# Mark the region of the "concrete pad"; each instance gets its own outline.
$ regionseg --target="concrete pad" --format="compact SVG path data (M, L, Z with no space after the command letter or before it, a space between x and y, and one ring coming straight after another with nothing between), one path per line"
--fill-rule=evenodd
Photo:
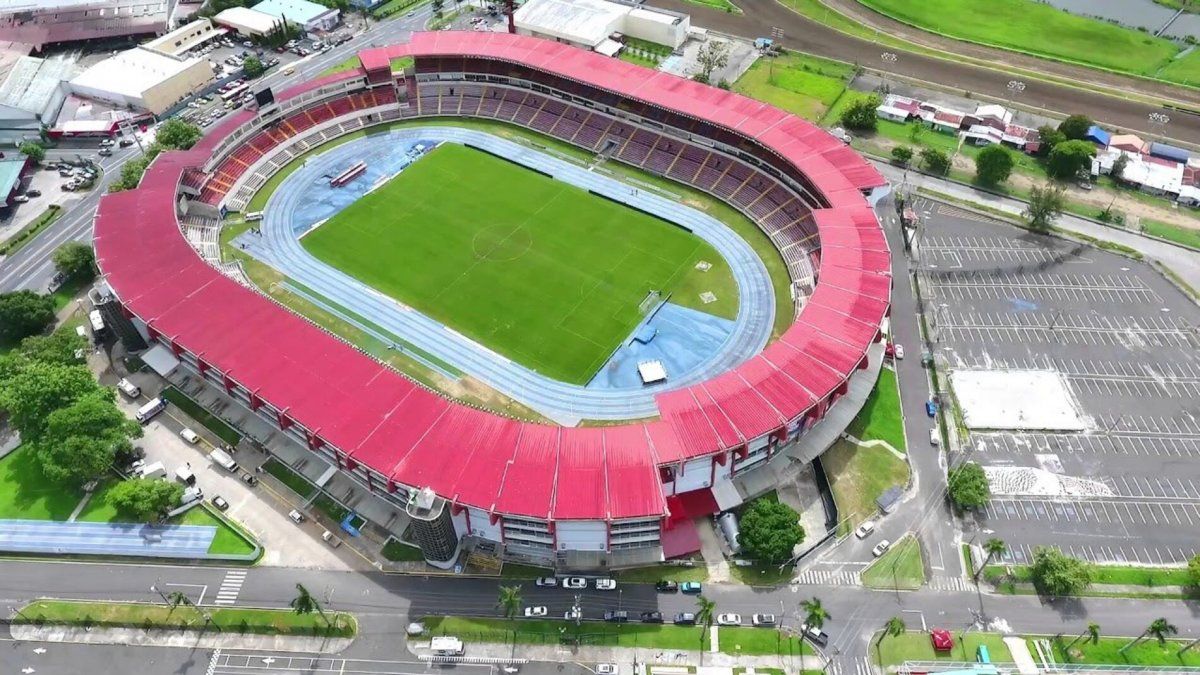
M1007 429L1081 431L1089 426L1063 375L1054 372L1029 370L961 370L951 373L951 381L967 427L974 429Z

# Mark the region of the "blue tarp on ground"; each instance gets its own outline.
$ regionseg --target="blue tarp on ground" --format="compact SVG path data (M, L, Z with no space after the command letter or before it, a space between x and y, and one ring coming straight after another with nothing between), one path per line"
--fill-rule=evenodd
M25 520L0 520L0 550L11 552L68 554L86 554L186 558L202 558L206 556L218 528L210 525L151 525L122 523L60 522Z
M663 386L671 381L672 377L686 374L720 349L733 330L734 322L699 311L667 302L652 317L637 328L633 334L598 372L587 387L591 389L625 388L643 386L636 366L642 361L657 360L662 362L667 373L667 381L656 386ZM647 343L641 340L650 333L653 337Z

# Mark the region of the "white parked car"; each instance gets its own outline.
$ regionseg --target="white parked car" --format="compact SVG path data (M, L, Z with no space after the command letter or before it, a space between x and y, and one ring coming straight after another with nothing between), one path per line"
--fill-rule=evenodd
M860 539L864 539L872 534L875 529L875 522L868 520L860 525L855 531L855 536Z
M573 608L564 613L564 620L569 622L571 621L582 620L582 613L580 609L576 608Z
M617 582L610 578L601 578L595 580L595 588L598 590L603 590L608 591L615 590L617 586Z
M902 360L904 357L904 347L900 344L894 344L894 358L897 360Z
M890 541L885 539L879 542L872 550L872 554L874 557L878 557L882 555L887 551L890 546Z
M546 606L532 606L524 608L524 616L527 618L537 618L546 617L548 614L548 610Z
M740 615L733 613L722 613L717 616L717 624L720 626L737 626L742 624Z
M597 665L596 670L597 675L618 675L618 668L616 664L610 663L602 663Z
M940 437L938 428L932 428L929 433L929 441L932 446L940 446Z
M563 588L575 590L583 589L587 588L587 579L582 577L569 577L563 580Z
M185 428L180 431L180 436L189 443L194 444L199 442L200 438L197 433L189 428Z
M556 577L540 577L536 579L535 584L537 587L554 588L558 586L558 581Z

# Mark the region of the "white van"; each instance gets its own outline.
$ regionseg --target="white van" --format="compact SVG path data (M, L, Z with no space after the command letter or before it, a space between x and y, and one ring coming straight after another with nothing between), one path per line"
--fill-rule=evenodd
M145 424L156 415L166 408L166 402L160 398L154 398L146 404L139 408L134 417L141 423Z
M122 378L116 385L118 390L125 396L130 399L136 399L141 393L141 389L126 379Z
M197 433L186 427L180 431L180 436L189 443L194 444L198 443L200 439Z
M99 310L92 310L88 315L93 334L97 334L102 333L105 329L105 325L101 314Z
M239 468L237 462L227 453L223 450L219 449L214 449L209 455L210 459L215 463L221 466L231 472L236 472Z
M146 464L141 467L139 471L141 478L165 478L167 474L165 466L161 461Z
M194 485L196 481L196 477L189 464L185 464L176 468L175 475L176 480L186 485Z
M439 656L462 656L466 650L463 643L459 638L452 636L436 636L431 639L430 648L434 655Z

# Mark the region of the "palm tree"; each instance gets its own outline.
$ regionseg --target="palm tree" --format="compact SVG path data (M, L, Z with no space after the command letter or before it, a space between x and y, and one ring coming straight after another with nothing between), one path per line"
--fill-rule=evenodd
M317 612L325 621L328 627L329 621L320 604L302 584L296 583L295 587L297 591L297 595L289 604L296 614L305 615Z
M516 619L522 604L521 585L515 585L513 586L500 586L497 605L503 612L505 618L512 619Z
M1158 641L1160 645L1165 644L1167 637L1177 634L1177 627L1170 623L1164 618L1157 618L1139 636L1117 650L1122 654L1130 648L1137 644L1150 635L1154 636Z
M881 670L883 667L880 648L882 641L887 637L898 637L906 631L906 625L900 617L893 616L885 622L883 629L875 643L875 647Z
M178 591L170 593L167 597L167 602L170 608L168 616L177 608L181 605L190 605L191 603L190 598L185 593Z
M1097 644L1100 637L1100 627L1098 623L1093 622L1089 622L1085 630L1078 635L1069 643L1064 647L1064 651L1069 649L1081 640L1085 638L1093 644Z
M1007 545L1003 540L996 538L991 538L984 543L983 549L986 554L985 559L975 573L974 578L976 582L987 566L993 559L1003 555L1007 552Z
M696 599L697 603L696 617L696 622L702 626L700 638L701 654L701 661L702 663L704 650L703 647L704 636L708 633L715 617L715 610L716 606L715 601L709 599L702 595L698 595Z
M805 625L809 628L814 628L818 629L822 628L825 622L831 618L830 614L823 606L819 598L813 597L814 598L802 602L801 607L805 613Z

